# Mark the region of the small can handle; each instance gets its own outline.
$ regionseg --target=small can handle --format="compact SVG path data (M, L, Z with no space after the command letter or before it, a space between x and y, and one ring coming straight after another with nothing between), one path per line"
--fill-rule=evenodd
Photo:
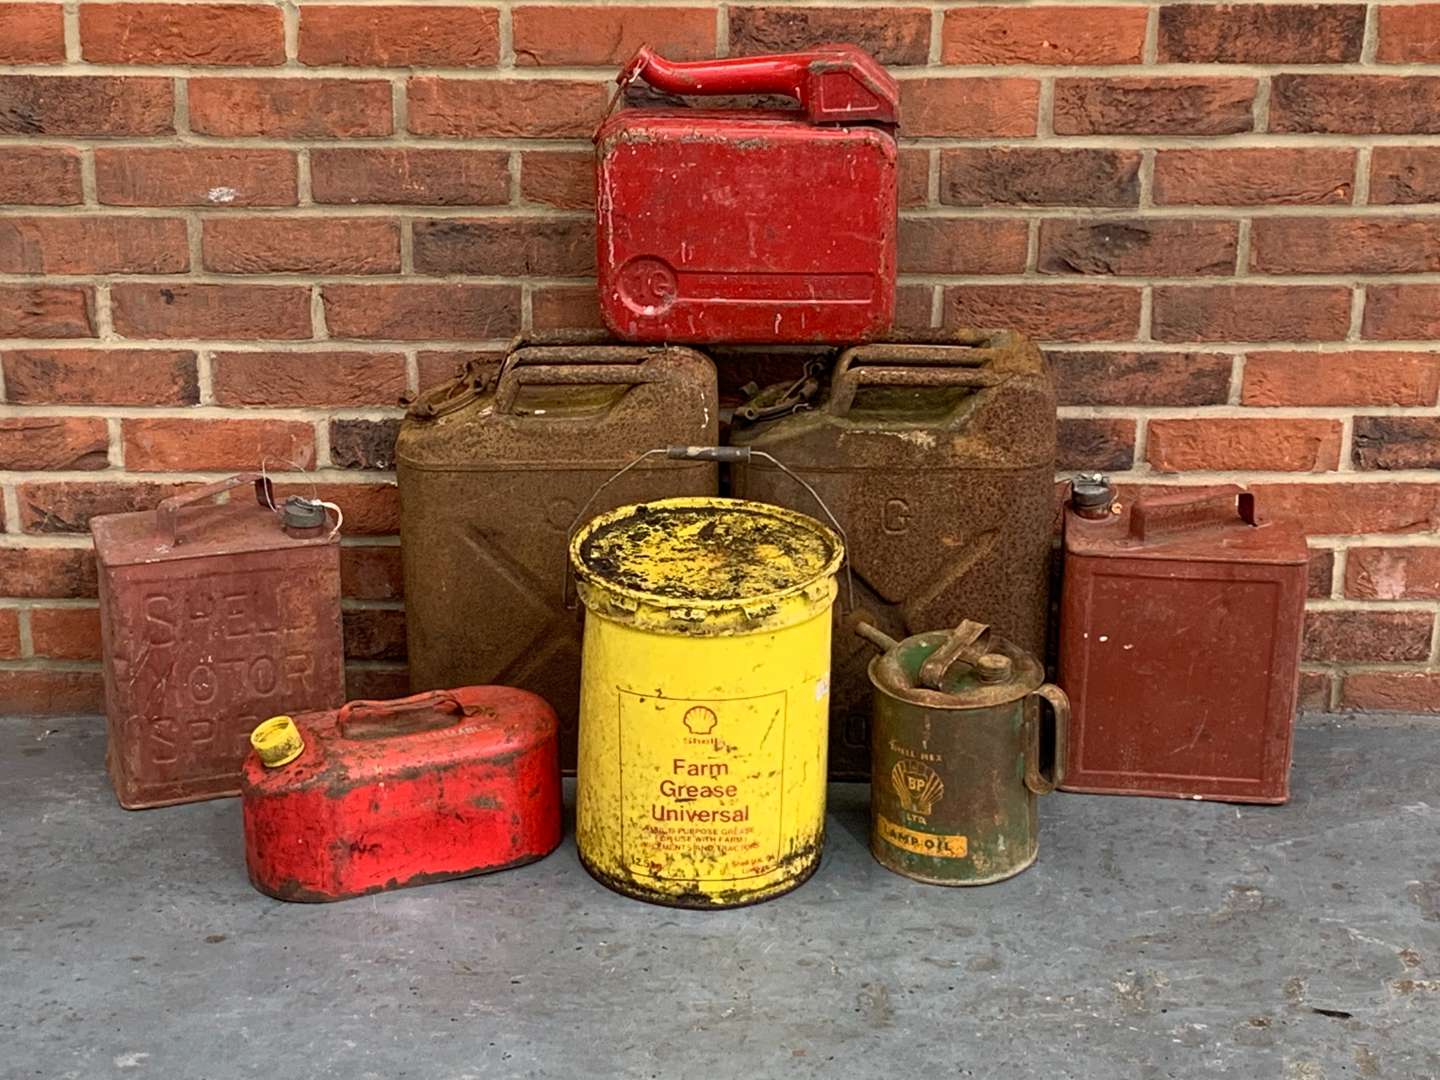
M832 45L798 53L679 62L667 60L644 45L623 68L616 81L623 87L640 78L661 92L682 95L749 95L780 94L795 98L808 119L817 123L898 123L899 87L893 77L869 54L852 45Z
M253 483L258 505L265 507L274 508L273 488L268 477L253 473L242 473L168 497L156 507L156 529L164 543L172 547L181 542L178 532L179 512L181 508L210 498L247 483Z
M1137 540L1152 539L1160 535L1189 528L1238 522L1252 526L1256 525L1255 499L1253 493L1243 491L1238 485L1226 485L1194 491L1142 497L1131 508L1130 535Z
M348 702L339 709L336 722L340 733L346 738L370 740L420 733L450 726L467 714L464 704L452 690L425 692L393 700L378 700L362 699Z
M1051 777L1046 778L1040 769L1040 714L1044 708L1038 709L1035 718L1029 721L1029 735L1025 758L1025 784L1028 789L1038 795L1048 794L1063 783L1068 745L1068 733L1070 714L1070 702L1064 691L1056 685L1047 683L1034 690L1031 695L1049 703L1053 712L1054 734L1054 763Z

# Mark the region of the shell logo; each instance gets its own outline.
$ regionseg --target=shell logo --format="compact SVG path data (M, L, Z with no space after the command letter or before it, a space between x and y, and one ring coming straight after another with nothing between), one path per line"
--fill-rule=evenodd
M925 763L903 759L895 764L891 771L891 781L905 811L922 815L931 814L936 803L943 798L944 784L938 773Z
M706 735L711 733L718 722L718 718L713 710L705 706L694 706L687 710L683 716L682 721L687 729L694 735Z

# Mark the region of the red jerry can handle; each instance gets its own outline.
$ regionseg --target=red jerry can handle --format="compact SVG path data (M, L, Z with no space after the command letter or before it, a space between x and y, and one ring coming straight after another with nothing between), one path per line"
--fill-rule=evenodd
M1237 484L1203 489L1194 493L1189 492L1143 497L1136 502L1131 511L1129 528L1130 536L1136 540L1154 539L1160 536L1193 528L1239 523L1251 526L1257 525L1254 493L1243 491Z
M622 87L640 78L659 91L680 95L748 95L781 94L797 99L808 120L815 123L898 123L899 87L893 77L869 54L852 45L827 45L809 51L776 55L681 62L668 61L642 45L616 79Z
M420 693L408 697L390 700L353 700L341 706L336 715L336 725L342 737L361 740L375 740L433 731L450 726L469 715L466 706L453 691L440 690Z
M272 483L267 476L253 473L244 473L176 494L162 501L156 508L156 529L162 541L172 547L181 542L178 532L179 512L181 508L210 498L247 483L253 483L258 505L275 510Z

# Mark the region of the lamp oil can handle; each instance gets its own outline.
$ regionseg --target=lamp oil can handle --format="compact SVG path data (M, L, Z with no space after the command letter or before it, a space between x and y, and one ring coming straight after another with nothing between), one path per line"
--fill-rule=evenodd
M945 678L953 664L962 661L973 665L989 651L991 631L988 625L966 619L961 622L951 633L944 643L934 650L921 665L918 673L920 686L931 690L942 691Z
M755 95L778 94L794 98L811 123L898 123L899 87L893 77L871 55L852 45L826 45L809 51L775 55L678 62L665 59L643 45L621 71L616 81L623 88L639 78L661 92L679 95Z
M273 487L268 477L253 473L243 473L170 496L158 505L156 511L156 529L162 541L169 546L177 546L181 541L178 531L179 512L181 508L213 497L248 483L253 483L258 505L274 509Z
M1038 707L1033 717L1027 721L1029 732L1025 754L1025 785L1032 792L1039 795L1047 794L1063 783L1065 764L1068 748L1068 730L1071 710L1068 697L1060 687L1047 683L1034 690L1031 695L1049 703L1053 713L1054 731L1054 763L1051 777L1047 778L1040 770L1040 726L1043 707Z
M348 702L339 709L336 719L337 728L343 737L361 740L374 740L431 731L450 726L467 715L465 705L451 690L425 692L394 700L357 700Z

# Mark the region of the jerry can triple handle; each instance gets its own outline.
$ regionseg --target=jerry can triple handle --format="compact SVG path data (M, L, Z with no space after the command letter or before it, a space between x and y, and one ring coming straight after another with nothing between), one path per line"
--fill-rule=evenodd
M1031 695L1049 704L1053 713L1054 733L1054 763L1051 777L1046 778L1040 769L1040 710L1026 722L1029 729L1025 756L1025 786L1038 795L1048 794L1064 782L1064 771L1068 748L1068 733L1070 714L1069 698L1060 687L1047 683L1034 690Z
M342 736L354 739L371 740L430 731L449 726L468 715L464 703L450 690L426 692L394 700L356 700L345 703L337 712L336 723Z
M1160 535L1189 528L1237 523L1253 526L1257 524L1254 493L1243 491L1236 485L1207 488L1193 494L1188 492L1140 498L1132 507L1129 528L1131 537L1138 540L1152 539Z
M622 357L589 361L579 358L554 357L555 362L507 364L501 373L496 391L495 410L501 414L511 413L521 388L526 385L570 386L610 385L635 386L656 381L653 366L645 362L645 358L628 355Z
M242 473L168 497L156 507L156 529L163 542L173 547L181 542L177 530L180 508L203 501L247 483L253 483L258 505L274 509L273 487L268 477L253 473Z
M816 122L898 122L899 85L872 56L853 46L836 45L798 53L681 62L669 61L643 45L625 66L616 80L622 87L640 78L662 92L680 95L748 95L781 94L795 98L809 119Z
M921 389L963 388L982 389L998 385L1005 381L1005 377L985 370L984 365L994 356L992 352L959 347L935 346L858 346L845 352L837 363L831 381L830 392L822 407L831 415L844 416L850 412L860 386L882 386Z

